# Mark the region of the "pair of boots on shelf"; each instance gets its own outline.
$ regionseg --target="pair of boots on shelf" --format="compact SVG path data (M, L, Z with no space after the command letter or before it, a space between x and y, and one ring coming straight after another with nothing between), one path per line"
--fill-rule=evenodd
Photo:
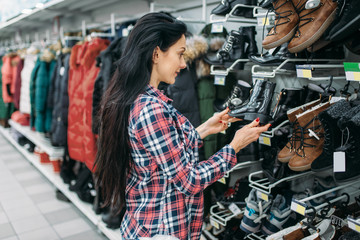
M230 13L233 8L237 5L239 4L251 6L256 6L257 4L257 0L222 0L220 4L214 8L211 12L211 14L219 15L224 16L229 13ZM253 16L253 8L243 7L238 7L234 10L233 15L236 16L250 18L254 17Z
M334 172L334 177L337 182L352 180L360 175L358 160L360 156L360 151L359 138L356 136L360 129L360 106L352 106L349 102L342 100L333 104L329 102L321 103L319 99L306 104L287 112L288 118L292 125L292 135L288 143L278 154L278 160L282 162L288 162L289 167L294 171L303 171L311 169L314 171L323 171L333 166L333 154L336 150L345 152L346 160L346 172ZM345 138L345 143L341 145L342 138Z
M275 24L263 41L262 44L265 49L275 48L289 41L288 48L289 52L296 53L308 48L316 42L324 33L335 19L337 7L337 1L331 0L320 0L316 1L298 0L273 0L273 6L276 16Z
M232 30L227 37L227 38L220 50L213 56L207 55L203 60L212 65L222 65L227 68L231 66L236 60L241 59L246 59L250 56L258 53L255 37L256 32L254 27L240 27L238 31L236 30ZM239 69L243 69L244 65L243 63L238 63L236 67Z

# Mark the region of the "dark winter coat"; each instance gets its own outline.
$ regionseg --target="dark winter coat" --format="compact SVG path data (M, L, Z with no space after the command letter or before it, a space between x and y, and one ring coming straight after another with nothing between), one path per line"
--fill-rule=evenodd
M115 72L116 68L115 62L120 59L121 55L126 43L127 38L119 38L113 41L106 50L102 51L97 58L97 66L100 67L100 71L95 81L93 96L92 121L92 129L93 133L98 134L99 126L100 123L98 114L100 106L100 102L103 95L108 86L114 72Z
M21 84L22 81L21 76L21 72L24 66L24 59L20 59L16 69L15 85L15 89L13 98L13 102L15 106L15 108L19 109L20 103Z
M65 54L58 55L57 63L54 71L53 80L50 88L48 100L48 104L53 108L52 114L51 135L50 139L53 146L66 146L67 140L67 133L68 111L69 102L68 89L68 83L69 65L70 53Z
M89 169L93 171L93 166L97 150L96 143L96 137L92 131L92 103L95 80L100 70L96 65L96 58L100 53L102 51L106 49L109 44L109 40L99 39L95 39L90 42L86 42L81 45L75 45L72 50L70 58L70 65L68 87L69 98L68 131L68 148L70 157L75 160L84 162Z

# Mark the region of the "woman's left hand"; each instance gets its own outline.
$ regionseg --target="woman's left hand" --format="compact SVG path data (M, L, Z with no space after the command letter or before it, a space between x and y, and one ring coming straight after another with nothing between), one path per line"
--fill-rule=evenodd
M241 119L235 118L228 115L229 110L228 108L222 111L223 112L216 113L204 123L197 128L198 131L202 139L209 135L214 134L221 132L225 130L229 127L229 123L240 121L241 121Z

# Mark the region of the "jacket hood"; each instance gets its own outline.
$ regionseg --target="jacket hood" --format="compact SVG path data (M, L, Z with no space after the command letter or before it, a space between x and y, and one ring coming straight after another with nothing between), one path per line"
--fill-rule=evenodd
M187 64L192 63L194 60L199 58L206 54L207 50L208 52L208 46L207 41L204 37L193 35L195 36L188 37L186 40L186 50L184 54L184 58Z

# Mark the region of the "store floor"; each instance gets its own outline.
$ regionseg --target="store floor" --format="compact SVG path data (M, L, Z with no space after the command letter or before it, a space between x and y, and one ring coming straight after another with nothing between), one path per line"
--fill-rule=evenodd
M98 240L107 239L105 236L97 232L97 228L71 203L58 200L55 196L55 187L36 169L30 164L0 133L0 240L53 240L57 239L72 240Z

